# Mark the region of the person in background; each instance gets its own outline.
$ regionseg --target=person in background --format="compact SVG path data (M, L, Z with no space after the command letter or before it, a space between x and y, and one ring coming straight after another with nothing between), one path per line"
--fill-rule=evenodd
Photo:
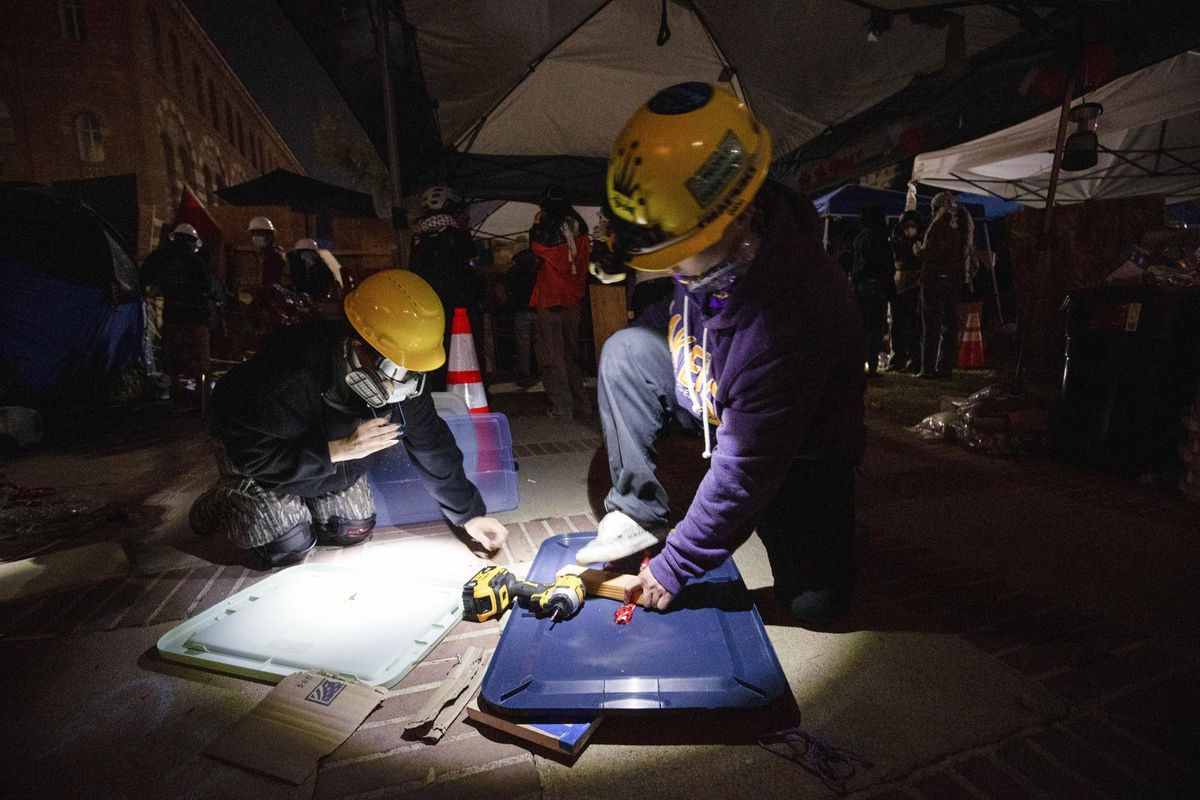
M448 426L437 413L424 376L444 362L442 304L428 284L408 270L386 270L370 276L344 300L346 319L324 320L280 330L252 358L232 368L217 384L212 401L212 431L218 443L218 484L195 500L188 521L200 536L221 532L261 570L299 562L316 543L349 546L367 541L375 524L375 503L367 479L368 457L402 441L423 482L449 521L464 528L467 535L492 552L504 542L508 530L486 512L482 497L465 474L462 455Z
M529 236L532 251L541 263L530 301L536 315L539 364L545 389L551 405L547 415L559 418L592 415L592 402L584 389L579 353L580 309L586 290L590 252L590 240L586 223L573 207L565 190L558 186L551 186L545 192Z
M202 242L195 228L188 223L176 226L165 242L145 258L141 270L142 285L163 297L162 322L163 371L173 379L173 385L180 379L200 380L210 372L210 345L212 314L219 295L211 275L199 254Z
M892 325L891 330L892 355L889 365L889 370L916 374L920 371L921 351L920 279L921 261L919 254L919 214L915 211L905 211L893 231L891 242L895 270L894 281L896 294L891 304Z
M275 226L269 218L260 216L252 219L249 224L248 231L260 261L261 286L265 291L274 285L282 285L286 264L284 250L275 243Z
M932 201L933 217L922 241L920 249L921 266L920 295L922 326L921 370L918 377L929 379L950 377L958 356L957 323L958 302L964 285L969 279L969 218L962 211L954 194L943 190Z
M530 301L540 265L538 258L528 248L517 253L502 279L505 299L504 306L511 316L515 341L516 370L519 382L529 384L533 381L532 362L532 347L536 317L530 306Z
M862 229L854 239L851 280L863 319L867 338L867 372L872 378L876 375L886 327L886 314L888 303L895 295L893 276L894 267L885 214L882 207L875 205L864 206L861 219Z
M445 319L444 346L449 349L454 308L466 308L471 326L479 363L484 363L480 353L483 342L483 304L487 293L485 284L472 265L475 252L470 232L461 226L463 205L459 197L448 186L434 186L426 189L421 196L423 214L413 225L409 268L431 285L443 304ZM433 391L445 391L447 382L447 365L442 366L429 376Z
M316 241L310 238L300 238L295 244L295 248L286 256L293 286L296 292L307 295L311 300L320 300L325 298L337 284L333 275L328 266L321 258Z
M607 176L607 195L619 247L632 268L675 277L674 295L607 340L600 360L598 402L612 484L595 539L577 553L578 562L609 562L664 543L627 589L626 599L664 611L689 581L722 564L756 529L766 548L779 602L804 624L825 624L848 610L855 580L855 472L864 450L864 325L850 286L823 251L816 209L786 187L766 180L771 161L771 135L742 102L720 87L694 81L665 88L634 113L612 147ZM710 466L680 523L668 532L669 497L656 475L654 439L662 428L674 422L701 433Z

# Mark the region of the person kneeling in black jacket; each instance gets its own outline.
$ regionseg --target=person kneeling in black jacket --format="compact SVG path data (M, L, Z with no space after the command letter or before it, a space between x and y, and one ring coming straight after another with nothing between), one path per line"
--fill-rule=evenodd
M221 529L235 547L249 552L254 566L267 569L300 561L315 544L355 545L368 539L375 523L375 505L366 477L369 455L403 442L425 484L447 518L488 549L498 548L508 535L505 526L487 514L481 495L465 474L462 455L446 423L437 414L423 376L445 363L443 306L432 288L414 272L388 269L368 278L344 300L347 321L322 321L280 330L258 354L231 370L218 382L213 397L213 434L218 443L219 482L194 503L189 520L194 530L204 536Z

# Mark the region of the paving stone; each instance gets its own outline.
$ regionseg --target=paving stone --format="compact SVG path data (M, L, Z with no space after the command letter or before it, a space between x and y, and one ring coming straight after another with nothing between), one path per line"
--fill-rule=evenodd
M948 773L937 773L913 781L910 786L918 795L926 800L977 800L974 794L961 783Z
M579 531L595 531L597 527L598 522L589 515L573 515L567 518L572 526Z
M131 607L118 624L122 627L141 626L150 624L156 616L159 608L169 596L178 590L189 573L189 568L165 572L158 579Z
M1032 645L1000 656L1009 665L1031 676L1047 675L1060 670L1080 667L1112 653L1112 651L1127 644L1127 640L1123 635L1113 636L1109 628L1096 633L1086 631L1075 634L1065 639Z
M495 742L483 737L473 730L455 734L452 728L435 746L400 740L389 749L372 751L364 760L322 770L318 778L316 798L334 798L409 784L418 786L431 775L436 776L490 764L509 758L527 759L532 763L532 756L526 751L509 742Z
M1140 646L1131 650L1113 654L1093 661L1061 675L1046 679L1043 684L1069 701L1074 702L1097 698L1128 686L1150 680L1182 664L1180 659L1149 646Z
M1022 783L994 762L984 756L976 756L956 764L953 768L960 778L991 800L1028 800L1030 792L1026 785Z
M188 616L200 593L206 591L209 583L222 567L218 565L206 564L193 569L181 583L179 590L168 599L154 619L155 622L161 622L179 620Z
M1192 761L1190 775L1187 770L1187 761L1182 768L1180 763L1160 750L1133 736L1109 722L1093 716L1080 716L1064 723L1065 728L1089 747L1108 756L1115 763L1130 773L1137 776L1145 786L1161 789L1168 797L1172 791L1182 797L1191 796L1200 797L1200 762Z
M1050 728L1032 736L1030 740L1075 773L1083 777L1090 785L1115 798L1135 797L1140 783L1132 780L1104 755L1085 746L1059 729Z
M1056 800L1082 800L1086 798L1101 797L1090 788L1082 784L1057 765L1050 761L1030 747L1021 739L1006 744L997 749L996 756L1001 762L1021 775L1034 786Z
M1113 722L1185 763L1200 766L1200 670L1191 669L1149 684L1106 704L1103 708ZM1155 669L1166 669L1178 662L1172 657L1158 658L1166 654L1148 652L1141 656L1127 659L1122 665L1121 677L1127 675L1130 669L1140 672L1142 680L1148 680Z
M74 628L74 632L82 633L106 630L114 626L157 580L156 578L132 578L123 582L117 590L105 600L103 604L93 610L91 614L81 616Z

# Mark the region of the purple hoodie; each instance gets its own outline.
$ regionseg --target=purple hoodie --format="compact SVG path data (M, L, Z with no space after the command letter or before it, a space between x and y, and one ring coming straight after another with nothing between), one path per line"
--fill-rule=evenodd
M816 212L810 203L769 181L756 198L765 217L763 241L753 262L721 305L678 284L668 309L644 315L638 323L667 329L675 368L677 402L700 420L699 408L705 409L706 449L715 429L716 446L711 448L711 464L685 516L666 540L665 548L648 566L664 589L676 595L688 580L720 565L751 535L764 509L778 491L793 459L838 459L857 464L864 453L865 336L861 318L849 284L821 249Z

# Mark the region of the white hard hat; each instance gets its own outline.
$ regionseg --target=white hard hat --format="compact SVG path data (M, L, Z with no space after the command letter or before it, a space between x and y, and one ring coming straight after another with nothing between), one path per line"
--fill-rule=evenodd
M421 199L423 207L431 211L438 211L443 209L448 203L457 202L459 198L452 189L446 186L435 186L427 188L422 194Z
M275 231L275 227L270 219L266 217L259 216L252 219L251 220L248 227L248 231L255 231L264 230L273 232Z
M181 235L199 239L199 235L195 228L191 225L183 222L175 227L172 232L172 236Z
M318 251L318 244L313 238L301 238L296 241L293 249L297 251L305 250Z

